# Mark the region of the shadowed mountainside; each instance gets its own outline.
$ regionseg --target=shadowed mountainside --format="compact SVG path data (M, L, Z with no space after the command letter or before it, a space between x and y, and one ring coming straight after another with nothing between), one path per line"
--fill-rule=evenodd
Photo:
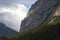
M18 32L12 29L7 27L5 24L1 23L0 24L0 36L4 36L7 37L13 35L18 34Z

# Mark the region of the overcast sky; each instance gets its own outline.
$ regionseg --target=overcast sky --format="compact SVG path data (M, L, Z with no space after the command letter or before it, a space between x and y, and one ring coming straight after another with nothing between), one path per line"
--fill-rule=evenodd
M15 29L13 30L19 31L21 22L22 21L25 16L26 18L26 15L28 11L32 4L34 4L36 0L0 0L0 22L4 23L4 24L10 28Z

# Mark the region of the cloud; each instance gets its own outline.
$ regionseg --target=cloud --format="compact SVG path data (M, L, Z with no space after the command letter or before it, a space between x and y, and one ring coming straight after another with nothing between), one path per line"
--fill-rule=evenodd
M0 0L0 6L4 6L3 7L7 6L11 7L11 5L19 4L23 4L30 5L34 4L37 0L32 0L34 1L30 0Z
M8 7L7 8L5 7L1 7L0 10L0 22L2 22L9 27L15 30L19 31L20 27L20 25L23 18L24 20L25 15L26 17L27 9L24 5L20 4L15 4L17 5L13 6L14 8L9 7L11 8Z
M2 22L9 27L17 31L19 31L21 22L24 18L25 16L26 18L26 13L27 13L30 7L36 0L31 1L33 0L0 0L0 22ZM26 7L27 7L27 8L26 9Z
M10 6L20 3L20 0L0 0L0 6L5 6L3 7L7 6L5 7Z
M30 8L32 4L33 4L38 0L21 0L20 2L25 5L26 5L27 8Z

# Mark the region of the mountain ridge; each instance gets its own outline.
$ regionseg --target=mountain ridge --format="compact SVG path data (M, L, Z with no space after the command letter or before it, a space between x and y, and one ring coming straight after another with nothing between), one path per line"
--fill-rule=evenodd
M18 34L18 32L6 26L5 24L1 23L0 24L0 36L2 36L7 37L13 35Z
M42 23L44 21L51 17L55 14L56 9L57 9L60 2L60 1L56 0L47 0L49 1L45 0L38 0L35 4L34 3L27 14L27 17L22 21L20 31L27 30L27 29L31 29Z

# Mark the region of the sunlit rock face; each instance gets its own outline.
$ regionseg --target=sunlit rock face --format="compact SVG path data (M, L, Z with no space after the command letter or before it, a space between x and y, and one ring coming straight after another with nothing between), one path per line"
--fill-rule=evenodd
M60 2L60 0L38 0L35 4L34 3L27 14L27 17L23 20L21 24L21 28L20 31L24 31L25 30L34 28L38 25L42 23L44 23L42 22L53 16L54 13L55 15L55 12Z
M59 6L56 10L54 16L60 16L60 4Z

